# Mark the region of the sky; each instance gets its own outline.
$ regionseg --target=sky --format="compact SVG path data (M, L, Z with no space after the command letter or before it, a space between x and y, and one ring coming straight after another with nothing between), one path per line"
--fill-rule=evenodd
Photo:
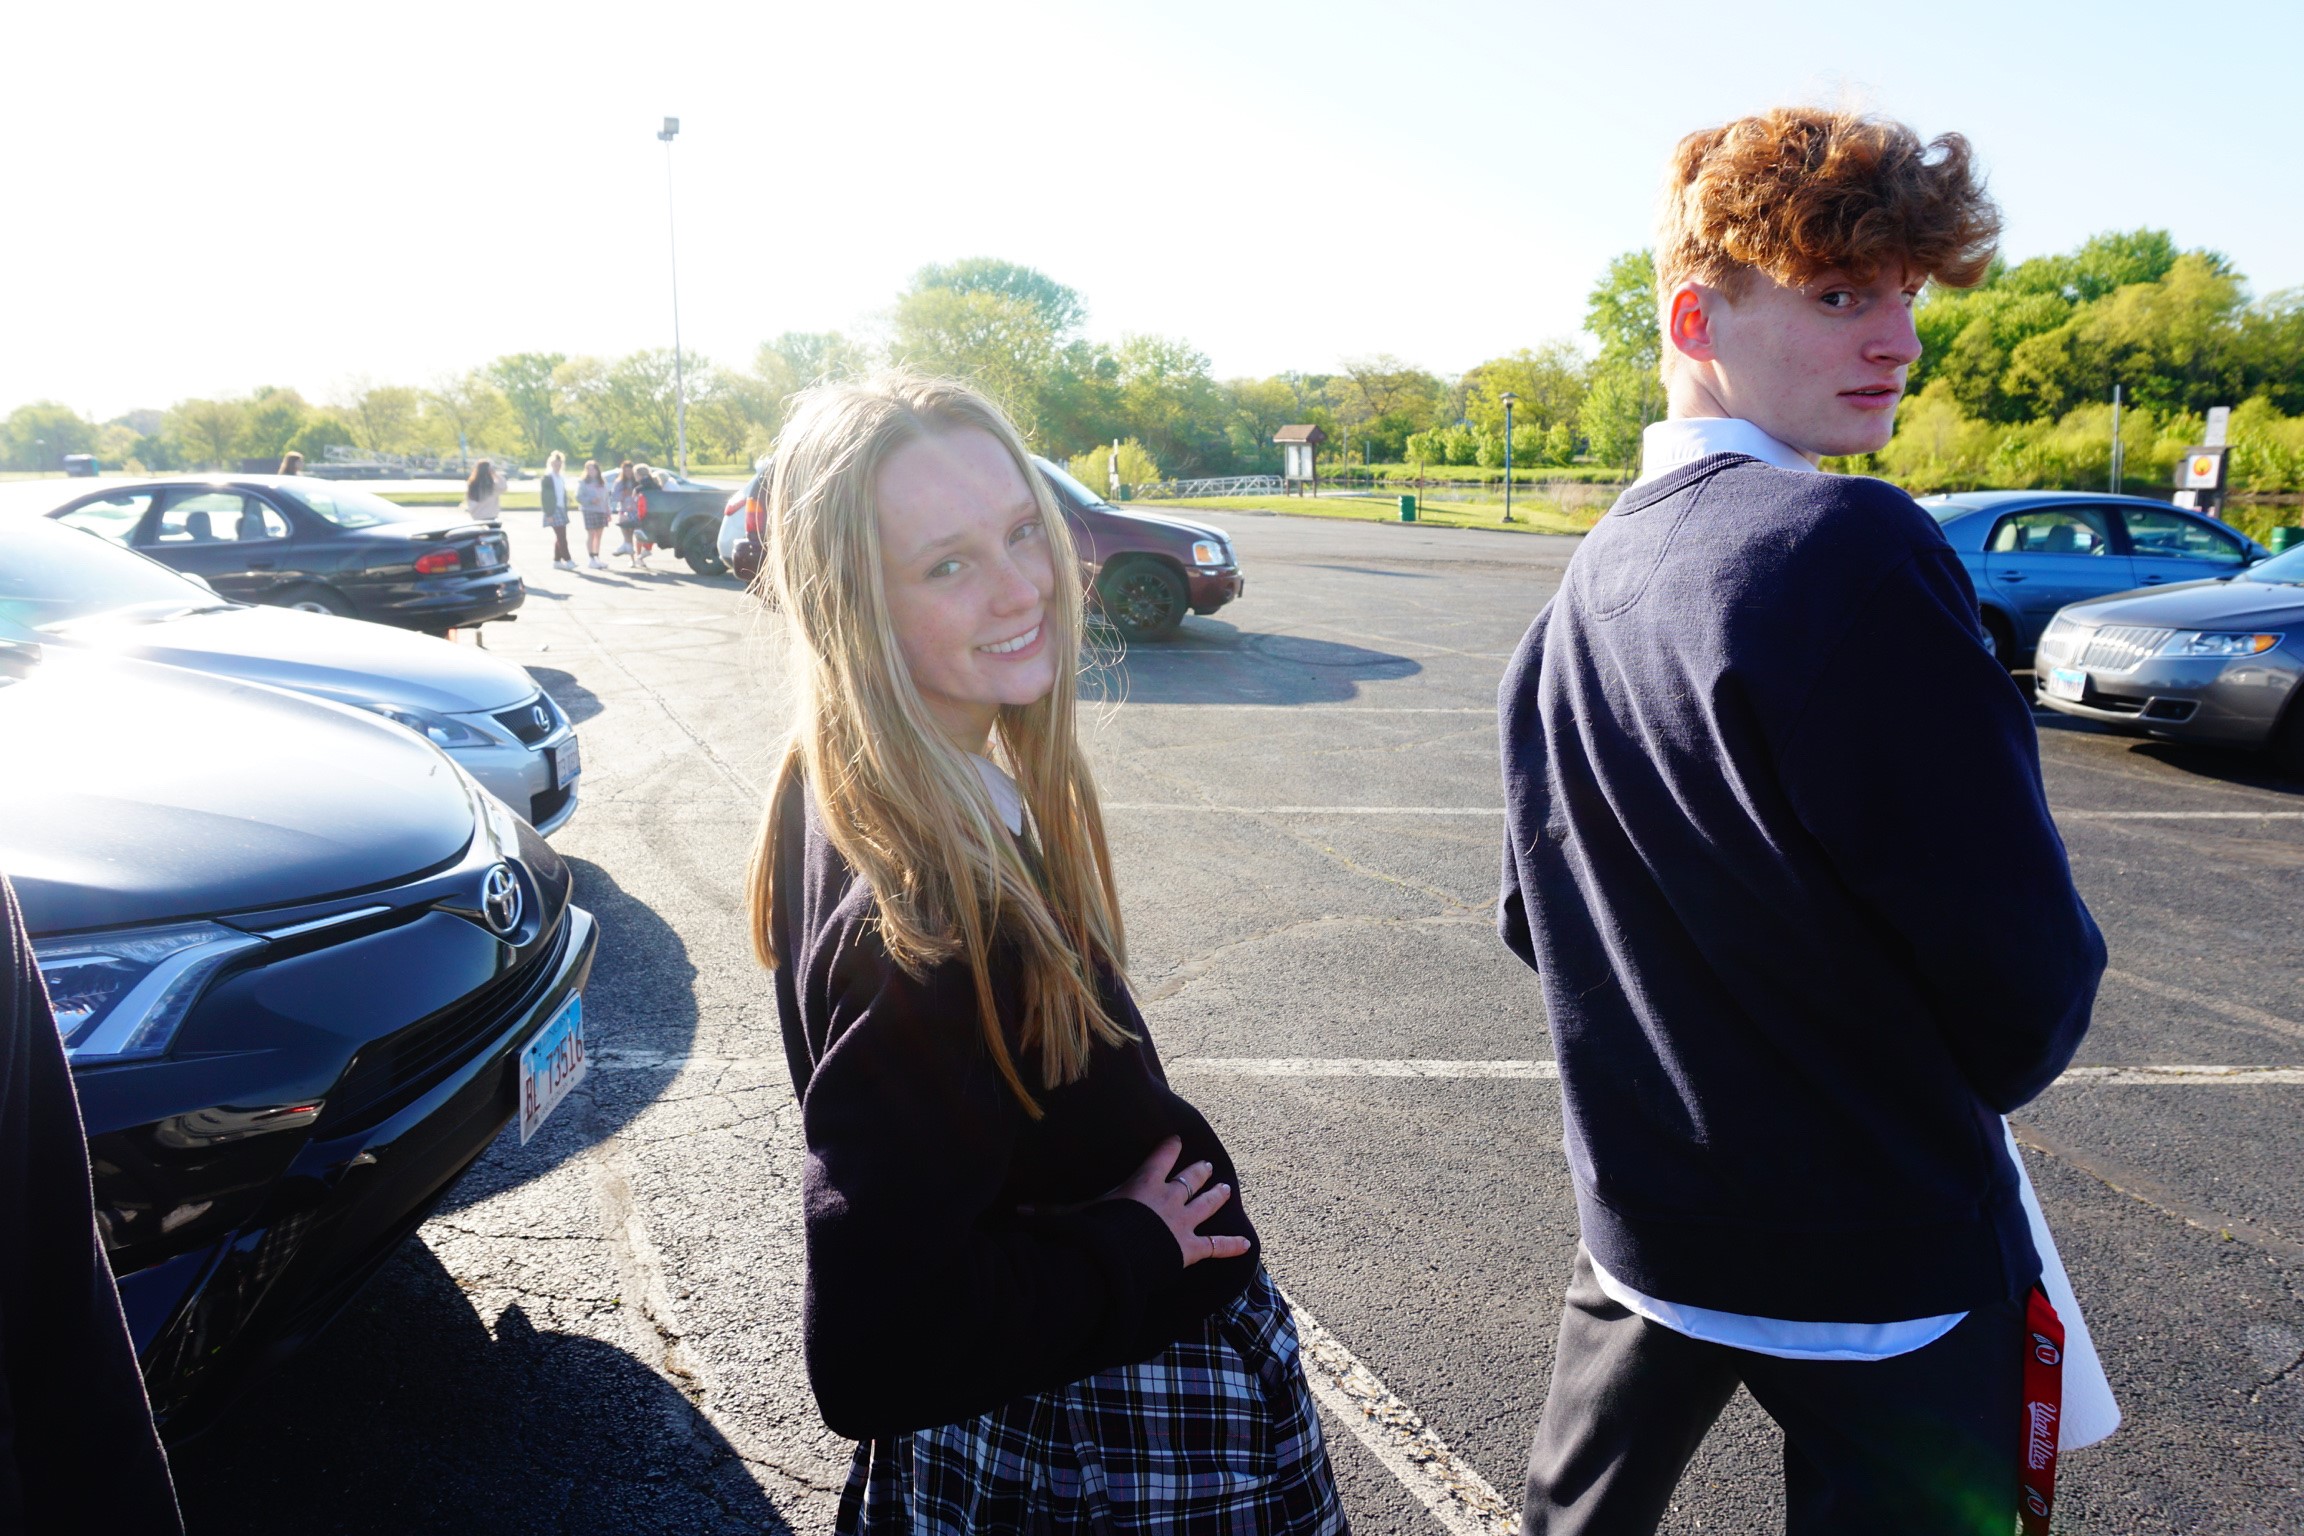
M10 18L12 72L0 106L0 181L10 219L0 246L0 410L52 398L94 417L278 383L330 401L371 382L425 384L514 350L611 355L672 341L664 115L681 119L671 158L681 339L688 350L736 367L782 330L872 332L922 264L987 254L1035 266L1082 293L1092 337L1154 331L1196 344L1221 377L1333 369L1342 358L1387 352L1442 373L1578 331L1585 295L1610 255L1646 244L1663 158L1680 134L1783 101L1851 105L1971 139L2005 210L2011 258L2069 249L2095 231L2153 225L2230 256L2260 295L2304 283L2304 175L2297 170L2294 62L2304 44L2304 5L2235 0L2194 16L2140 3L1714 4L1265 3L1057 4L1032 0L591 4L175 4L30 5Z

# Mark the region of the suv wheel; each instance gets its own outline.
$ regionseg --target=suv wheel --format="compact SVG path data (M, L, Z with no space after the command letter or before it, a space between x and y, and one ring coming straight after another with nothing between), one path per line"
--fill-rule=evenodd
M2012 632L2006 620L1987 608L1981 615L1983 629L1990 651L2003 666L2013 672L2015 646Z
M1158 560L1141 557L1118 563L1104 575L1097 588L1102 607L1113 624L1130 641L1156 641L1174 635L1188 609L1188 592L1182 576Z

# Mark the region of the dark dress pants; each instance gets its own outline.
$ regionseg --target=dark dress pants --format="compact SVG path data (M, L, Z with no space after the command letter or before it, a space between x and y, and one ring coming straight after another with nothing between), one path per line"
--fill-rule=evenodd
M1905 1355L1874 1362L1791 1361L1694 1340L1633 1314L1604 1295L1581 1243L1563 1314L1552 1383L1532 1451L1521 1530L1525 1536L1646 1536L1657 1529L1690 1457L1740 1384L1783 1429L1788 1536L2008 1536L2015 1523L2022 1424L2022 1302L1980 1307L1936 1343Z

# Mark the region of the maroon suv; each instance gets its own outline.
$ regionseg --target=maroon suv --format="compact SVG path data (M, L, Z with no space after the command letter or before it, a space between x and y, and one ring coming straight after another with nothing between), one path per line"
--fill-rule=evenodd
M1218 529L1173 518L1122 510L1111 505L1049 459L1034 458L1070 523L1096 610L1131 641L1160 640L1175 633L1187 611L1209 616L1244 592L1244 582L1228 540ZM743 500L747 532L734 546L730 564L747 584L756 577L765 543L765 469L740 498L731 498L730 511Z

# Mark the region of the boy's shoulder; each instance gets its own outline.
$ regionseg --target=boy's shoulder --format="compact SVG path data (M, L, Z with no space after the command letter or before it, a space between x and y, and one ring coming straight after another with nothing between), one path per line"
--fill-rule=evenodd
M1693 574L1709 570L1739 585L1788 579L1860 579L1867 571L1876 577L1915 555L1944 552L1948 547L1934 520L1900 487L1865 476L1785 470L1739 455L1718 455L1626 493L1596 532L1604 545L1623 545L1627 554L1642 546L1662 562Z

